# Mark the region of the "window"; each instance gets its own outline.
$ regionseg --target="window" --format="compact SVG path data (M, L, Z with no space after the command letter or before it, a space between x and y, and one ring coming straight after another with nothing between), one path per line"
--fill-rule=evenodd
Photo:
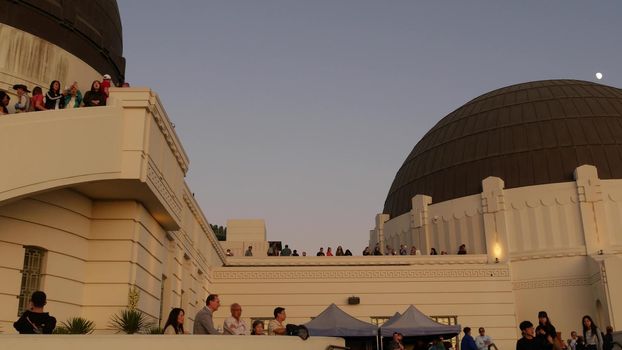
M381 326L382 325L392 317L390 316L372 316L371 319L371 323L377 326Z
M41 289L41 279L44 251L42 248L25 246L24 264L22 271L22 278L20 290L18 312L19 317L24 311L28 309L30 300L32 293Z

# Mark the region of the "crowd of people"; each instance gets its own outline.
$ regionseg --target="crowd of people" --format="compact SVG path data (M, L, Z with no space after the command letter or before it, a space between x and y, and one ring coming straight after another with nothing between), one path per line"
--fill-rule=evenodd
M611 326L606 327L606 333L602 332L589 315L583 316L581 320L582 330L582 335L578 335L576 331L571 331L571 337L565 343L560 337L548 316L547 311L539 311L538 316L538 324L536 329L531 321L527 320L521 322L519 326L521 337L516 344L516 350L613 350L613 330ZM234 302L230 307L230 317L225 319L221 328L216 327L213 320L213 315L221 307L218 294L210 294L206 300L206 304L195 316L192 334L231 335L285 335L289 333L285 321L287 316L284 307L276 307L273 312L274 317L268 324L267 333L264 327L264 321L255 319L250 327L242 317L242 308L240 304ZM41 291L35 291L31 296L29 309L24 312L14 324L14 328L21 334L51 334L56 327L56 319L43 310L47 302L45 293ZM466 326L463 330L464 334L460 343L460 350L486 350L497 349L491 337L486 334L483 327L478 328L479 335L474 338L471 334L471 328ZM163 334L189 334L184 328L185 312L182 308L172 308L163 329ZM395 332L388 346L388 350L404 350L403 337L401 333ZM437 337L427 346L427 350L446 350L447 346L442 337Z
M241 318L242 312L242 308L240 304L234 302L230 307L230 312L231 316L225 319L221 329L217 328L214 324L213 315L220 307L219 295L211 294L206 298L206 304L196 315L193 326L193 334L230 335L286 335L287 329L285 322L287 316L284 307L276 307L273 312L274 317L268 324L267 333L264 327L264 321L255 319L250 328L245 320ZM184 334L183 325L183 309L173 309L164 327L164 334ZM179 315L182 315L181 320Z
M274 309L274 318L269 322L267 332L264 329L263 321L259 320L254 321L251 328L242 317L242 306L236 302L230 306L231 316L225 319L221 329L214 326L213 315L221 306L218 294L210 294L206 300L206 304L195 316L193 327L193 334L253 335L285 335L287 330L285 323L286 313L284 308L278 307ZM13 325L20 334L52 334L56 326L56 319L44 310L47 300L46 294L41 291L36 291L31 295L30 306ZM189 333L184 329L185 311L181 308L173 308L170 312L163 328L163 334L185 334Z
M374 255L422 255L421 251L413 245L409 250L407 244L401 244L399 250L393 249L390 245L386 245L386 246L383 254L380 244L377 242L373 250L366 246L362 253L363 256ZM466 244L461 244L456 254L459 255L466 255L467 253ZM439 254L434 246L430 250L429 255L439 255ZM448 255L447 251L441 251L440 255Z
M37 86L32 89L32 96L29 95L31 92L25 84L14 84L13 88L17 97L14 106L14 113L19 113L61 109L67 109L85 107L105 106L109 95L109 89L113 84L110 75L104 74L101 81L97 80L92 82L90 89L83 94L78 85L75 81L64 89L61 89L61 82L57 80L51 82L48 90L44 96L42 87ZM11 96L5 91L0 90L0 115L8 115ZM123 83L119 87L129 87L129 83Z
M521 322L519 326L522 336L517 342L515 350L612 350L613 346L613 330L611 326L606 327L606 333L602 332L589 315L583 316L581 320L582 330L582 335L578 335L576 331L571 331L571 337L564 342L551 322L546 311L540 311L538 314L538 324L535 329L533 323L528 320Z
M413 245L409 250L406 244L402 244L399 250L396 250L387 245L383 253L378 242L373 250L366 246L362 253L363 256L376 255L422 255L421 251L414 246ZM306 250L300 253L295 249L291 250L287 243L282 250L277 243L273 243L268 247L267 256L307 256ZM353 256L352 252L348 249L343 250L342 246L338 246L334 253L331 247L327 247L325 252L324 247L320 247L315 256ZM459 255L467 255L466 244L461 244L456 254ZM248 246L243 256L253 256L253 246ZM429 254L430 255L439 255L439 254L435 248L431 248ZM231 249L226 249L226 256L232 256L234 255ZM447 251L441 251L440 255L448 255Z
M299 253L297 249L291 249L288 244L285 244L284 248L280 249L278 244L274 243L269 246L267 253L267 256L301 256L306 257L308 252L304 251ZM316 256L353 256L352 252L348 249L344 250L342 246L338 246L334 254L331 247L327 247L326 253L323 247L320 247L318 253L317 251ZM245 250L244 256L250 257L253 256L253 246L248 246L246 252ZM230 249L226 249L226 256L234 256Z

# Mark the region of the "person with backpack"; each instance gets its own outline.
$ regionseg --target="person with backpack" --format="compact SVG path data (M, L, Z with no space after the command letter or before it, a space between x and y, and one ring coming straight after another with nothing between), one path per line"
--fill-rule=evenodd
M56 325L56 320L54 317L50 316L48 312L44 312L44 307L47 302L45 293L41 291L37 291L32 294L30 301L31 306L29 310L24 311L20 318L13 324L15 329L21 334L52 334L53 331Z

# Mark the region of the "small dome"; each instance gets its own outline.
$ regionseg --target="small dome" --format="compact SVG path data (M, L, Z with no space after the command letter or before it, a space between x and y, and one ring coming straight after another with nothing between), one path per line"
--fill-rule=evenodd
M115 81L124 81L125 61L122 55L123 51L122 26L117 2L113 0L92 0L84 1L48 0L44 1L30 0L19 1L1 0L0 5L0 22L37 36L60 47L81 59L102 74L110 74Z
M573 171L580 165L588 164L596 166L601 179L622 179L622 89L584 81L570 80L546 80L526 83L505 87L485 94L472 100L440 120L415 146L397 173L385 201L384 212L393 218L411 210L411 198L418 194L430 195L434 203L480 193L482 180L489 176L495 176L504 180L507 188L573 181Z

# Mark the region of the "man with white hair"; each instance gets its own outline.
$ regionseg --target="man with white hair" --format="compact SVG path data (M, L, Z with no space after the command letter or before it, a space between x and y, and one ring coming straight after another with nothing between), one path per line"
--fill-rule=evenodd
M250 330L246 322L241 318L242 309L239 303L233 303L230 308L231 313L231 317L226 318L223 325L224 334L229 335L248 335Z

